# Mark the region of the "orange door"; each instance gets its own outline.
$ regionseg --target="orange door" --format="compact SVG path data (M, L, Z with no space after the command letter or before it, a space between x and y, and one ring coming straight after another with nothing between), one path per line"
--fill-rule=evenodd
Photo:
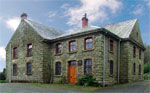
M68 75L68 79L69 83L76 83L77 77L76 64L76 62L74 61L70 62L69 64L68 73L69 71Z

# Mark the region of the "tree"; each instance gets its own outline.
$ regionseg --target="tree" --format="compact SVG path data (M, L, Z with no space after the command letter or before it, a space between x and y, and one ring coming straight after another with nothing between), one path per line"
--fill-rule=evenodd
M6 78L6 71L4 67L3 72L0 73L0 80L5 80Z
M144 44L144 45L146 49L144 52L144 64L148 62L150 62L150 45L148 45Z

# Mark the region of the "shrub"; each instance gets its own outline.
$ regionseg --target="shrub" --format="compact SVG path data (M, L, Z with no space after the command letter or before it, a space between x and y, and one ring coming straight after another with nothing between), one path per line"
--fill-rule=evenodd
M0 80L5 80L6 78L4 73L0 73Z
M66 84L67 82L66 77L65 76L61 76L63 77L57 82L60 84Z
M146 80L150 80L150 73L146 73L145 75L144 73L144 79Z
M149 73L150 71L150 62L146 62L148 63L144 64L144 73Z
M91 75L83 75L85 76L81 76L79 79L78 83L79 85L88 86L95 86L96 85L97 87L98 83L97 80Z

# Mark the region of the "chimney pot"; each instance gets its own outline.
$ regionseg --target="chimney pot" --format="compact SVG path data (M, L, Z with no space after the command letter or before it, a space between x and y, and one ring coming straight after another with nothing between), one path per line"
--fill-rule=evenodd
M82 19L82 27L88 26L88 20L86 12L84 16Z
M22 13L20 17L21 17L22 20L27 19L27 13Z

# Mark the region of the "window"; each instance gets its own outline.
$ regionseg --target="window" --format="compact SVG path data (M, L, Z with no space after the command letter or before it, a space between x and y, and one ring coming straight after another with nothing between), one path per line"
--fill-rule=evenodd
M141 64L139 64L139 75L141 75Z
M17 64L13 64L13 76L16 76L17 74Z
M17 53L18 55L17 51L17 47L14 47L13 50L13 58L17 58Z
M139 49L139 59L141 59L141 49Z
M110 64L110 75L113 75L113 61L111 59Z
M84 50L88 50L93 48L93 38L91 37L87 37L89 38L86 38L84 42L85 44L84 48L86 49Z
M114 41L112 40L110 40L110 51L113 52L113 45Z
M63 44L59 43L57 44L56 45L56 54L58 54L62 53L62 45Z
M136 70L135 72L136 68L136 64L134 63L133 63L133 74L135 74Z
M92 75L92 59L85 59L84 62L84 74Z
M70 41L69 44L69 52L74 52L76 49L76 41L74 40L72 41Z
M31 62L27 62L27 75L33 74L32 73L32 63Z
M55 75L61 75L61 62L56 62L55 65Z
M133 57L136 57L136 48L137 47L133 46Z
M30 43L31 44L27 44L27 56L32 56L32 44Z

